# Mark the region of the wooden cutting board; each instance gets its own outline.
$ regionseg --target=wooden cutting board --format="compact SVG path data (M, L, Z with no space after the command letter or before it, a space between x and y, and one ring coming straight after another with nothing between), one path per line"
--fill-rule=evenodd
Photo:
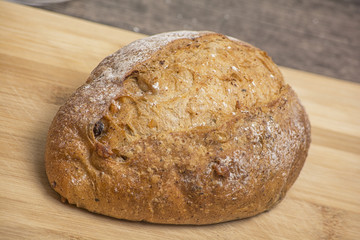
M144 36L130 32L7 2L0 2L0 214L0 239L7 239L360 239L360 85L281 67L286 80L297 92L308 112L312 125L312 144L307 161L300 176L283 202L271 211L249 219L207 226L175 226L130 222L94 214L60 202L59 197L49 186L44 169L44 153L46 134L51 121L58 108L73 91L84 82L92 69L106 56L125 44Z

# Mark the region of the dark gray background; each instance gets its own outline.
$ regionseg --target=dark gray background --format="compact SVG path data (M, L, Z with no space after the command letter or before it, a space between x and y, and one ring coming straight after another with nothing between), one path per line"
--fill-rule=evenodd
M233 36L250 43L264 50L280 65L350 81L360 82L360 0L237 0L193 0L189 1L169 0L73 0L66 2L40 6L41 8L97 22L147 34L154 34L162 32L185 29L190 30L210 30Z

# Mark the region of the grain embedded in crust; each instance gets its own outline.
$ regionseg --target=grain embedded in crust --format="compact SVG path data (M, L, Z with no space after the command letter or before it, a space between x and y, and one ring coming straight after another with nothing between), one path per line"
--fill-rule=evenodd
M217 34L209 33L183 32L166 34L142 40L106 58L92 73L87 82L60 110L50 128L46 156L46 167L50 183L69 202L92 211L119 218L171 224L208 224L252 216L269 209L282 199L299 174L306 157L310 141L310 126L304 110L292 89L284 83L281 73L268 56L260 50L242 42Z

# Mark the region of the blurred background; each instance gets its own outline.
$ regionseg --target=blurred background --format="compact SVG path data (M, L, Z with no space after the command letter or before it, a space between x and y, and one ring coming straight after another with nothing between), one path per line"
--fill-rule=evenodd
M360 0L228 0L194 0L190 1L168 0L75 0L68 1L59 0L19 0L20 2L40 8L121 28L150 35L162 32L178 30L209 30L232 36L248 42L266 51L277 64L288 67L350 81L360 82Z

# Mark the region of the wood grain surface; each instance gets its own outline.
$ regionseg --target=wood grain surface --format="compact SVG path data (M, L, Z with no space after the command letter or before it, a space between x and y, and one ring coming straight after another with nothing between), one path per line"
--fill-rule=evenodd
M0 239L7 239L359 239L360 232L360 85L287 68L280 67L287 82L291 84L298 94L308 112L312 125L312 143L307 161L299 178L290 191L284 201L271 211L248 219L207 226L177 226L130 222L94 214L60 202L59 197L49 186L44 167L44 151L48 127L59 107L74 90L84 82L92 69L106 56L125 44L144 36L126 31L7 2L0 1L0 177Z
M184 29L195 30L210 30L230 35L251 43L268 52L278 64L289 67L351 81L360 82L360 0L344 0L340 1L328 0L308 0L304 1L296 0L199 0L193 1L171 0L71 0L63 3L47 4L39 7L49 10L121 28L148 34ZM25 0L30 2L39 0Z

